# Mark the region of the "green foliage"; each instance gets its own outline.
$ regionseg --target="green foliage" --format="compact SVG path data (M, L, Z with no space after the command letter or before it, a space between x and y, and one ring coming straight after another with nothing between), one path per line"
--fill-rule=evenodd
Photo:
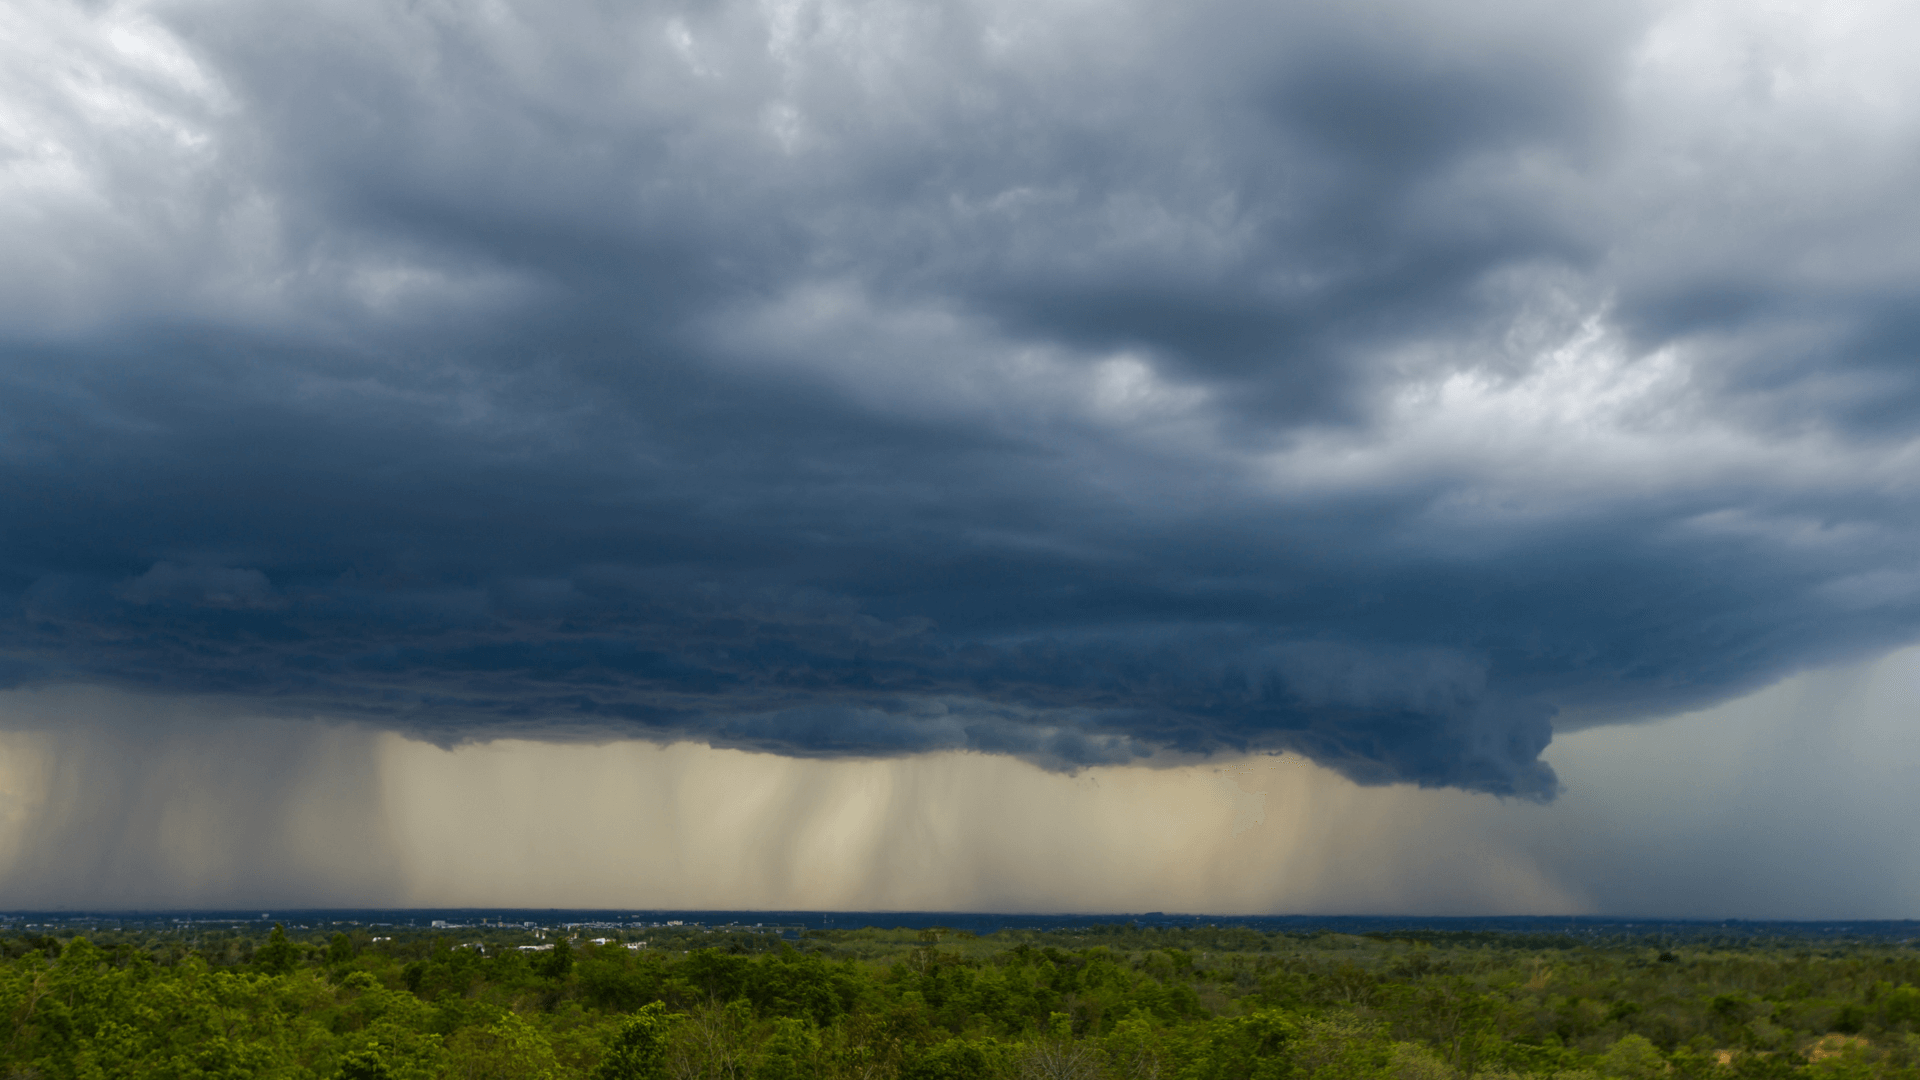
M1603 1076L1617 1080L1655 1080L1667 1071L1669 1064L1664 1056L1652 1042L1637 1034L1628 1034L1616 1041L1600 1058L1597 1071Z
M604 1057L594 1072L594 1080L663 1080L667 1075L666 1065L674 1022L685 1017L668 1013L664 1003L655 1001L641 1008L623 1022L608 1046Z
M297 962L297 950L286 934L283 924L275 923L267 943L254 953L254 967L268 975L285 975L292 972Z
M339 1080L394 1080L394 1072L378 1049L366 1049L349 1052L343 1056L340 1069L336 1075Z
M912 1056L900 1071L900 1080L991 1080L1007 1071L1007 1050L992 1039L948 1038L924 1049Z
M763 1044L759 1060L752 1074L754 1080L817 1080L821 1053L820 1041L810 1020L782 1017L772 1021L772 1029Z
M572 970L575 961L574 952L568 939L563 936L556 939L552 951L546 954L537 965L538 974L549 979L564 979Z
M1527 938L1263 935L1231 927L1168 931L1121 927L1057 933L1009 931L985 937L906 930L811 932L796 944L754 932L660 931L666 948L574 943L549 932L550 952L520 951L536 934L511 928L364 935L277 925L269 932L205 928L177 934L32 935L0 940L0 1077L72 1080L214 1077L315 1080L1522 1080L1892 1080L1920 1075L1920 952L1908 946L1635 943L1574 947Z
M509 1011L484 1027L459 1029L447 1042L448 1054L454 1074L474 1080L556 1080L559 1064L550 1041L542 1031L527 1019Z
M1882 997L1881 1008L1885 1025L1891 1028L1920 1029L1920 988L1910 985L1903 985L1888 992Z

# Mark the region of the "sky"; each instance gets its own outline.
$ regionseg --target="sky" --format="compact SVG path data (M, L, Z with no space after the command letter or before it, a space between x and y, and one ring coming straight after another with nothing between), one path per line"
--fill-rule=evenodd
M1914 916L1920 883L1900 769L1920 764L1920 500L1920 76L1906 56L1920 13L1888 3L1185 2L226 3L14 3L0 10L0 903L434 903L1251 911L1607 912L1812 917Z

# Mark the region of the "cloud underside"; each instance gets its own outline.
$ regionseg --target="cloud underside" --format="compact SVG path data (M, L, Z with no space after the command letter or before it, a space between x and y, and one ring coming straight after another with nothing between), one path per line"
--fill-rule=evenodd
M1915 91L1900 10L1734 12L1685 2L1568 13L1550 5L1383 2L1357 6L1111 5L1092 21L1071 5L499 5L484 14L354 3L275 13L226 3L27 9L0 67L0 234L0 678L237 696L262 709L351 716L447 744L488 737L693 739L801 756L893 755L959 748L1015 754L1055 767L1292 750L1358 778L1550 798L1558 783L1539 757L1554 727L1623 720L1716 702L1804 667L1886 650L1917 636L1915 371Z

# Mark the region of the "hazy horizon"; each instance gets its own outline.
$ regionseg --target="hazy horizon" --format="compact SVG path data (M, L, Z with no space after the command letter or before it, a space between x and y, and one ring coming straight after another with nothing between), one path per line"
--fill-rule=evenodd
M1218 914L1329 913L1895 919L1914 917L1920 864L1900 825L1920 814L1920 793L1900 779L1920 758L1906 705L1920 666L1918 649L1860 668L1804 677L1717 709L1648 726L1595 728L1562 736L1548 752L1570 787L1553 805L1443 789L1364 787L1294 756L1052 773L1009 758L963 752L868 761L808 761L686 744L498 742L444 748L350 725L230 717L217 723L191 701L156 716L145 700L101 692L0 695L12 735L0 734L15 804L0 819L0 910L50 906L389 906L731 910L1201 911ZM1842 708L1854 722L1809 733L1797 723L1807 711Z

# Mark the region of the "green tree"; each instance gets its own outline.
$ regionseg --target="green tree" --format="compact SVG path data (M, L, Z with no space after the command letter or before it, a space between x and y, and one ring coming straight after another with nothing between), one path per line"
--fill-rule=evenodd
M1184 1074L1184 1080L1285 1080L1292 1075L1292 1055L1301 1030L1295 1020L1275 1010L1262 1009L1242 1017L1217 1020L1210 1024L1206 1043Z
M1092 1080L1102 1072L1099 1050L1089 1044L1075 1042L1071 1037L1072 1019L1069 1013L1050 1012L1046 1035L1031 1044L1019 1061L1019 1073L1028 1080Z
M754 1080L816 1080L821 1043L811 1023L805 1019L783 1018L776 1021L773 1032L763 1047L761 1056L753 1074Z
M284 975L292 972L296 964L297 952L293 943L288 939L283 924L276 923L266 944L255 953L253 963L258 970L271 975Z
M953 1038L928 1048L910 1060L900 1072L901 1080L990 1080L1004 1072L1005 1050L994 1041Z
M1598 1069L1603 1076L1623 1080L1655 1080L1670 1068L1666 1059L1652 1042L1637 1034L1628 1034L1616 1041L1601 1057Z
M668 1070L675 1080L741 1080L749 1074L749 1037L751 1026L751 1007L746 1000L736 1000L723 1005L713 1001L696 1008L676 1033L668 1059Z
M1893 989L1886 994L1881 1002L1886 1024L1890 1027L1901 1027L1920 1028L1920 989L1910 985L1903 985Z
M508 1012L483 1029L464 1028L448 1040L447 1047L454 1075L473 1080L552 1080L559 1068L552 1045L542 1033L519 1015Z
M350 1052L343 1056L341 1066L336 1075L337 1080L393 1080L394 1072L376 1048Z
M627 1017L613 1038L606 1055L593 1073L594 1080L663 1080L667 1075L666 1063L674 1022L682 1018L677 1014L669 1014L664 1003L654 1001Z
M575 960L574 952L568 939L563 936L556 939L553 950L537 964L537 973L546 978L563 979L571 972Z
M1160 1050L1158 1037L1146 1016L1135 1014L1117 1022L1105 1040L1103 1047L1111 1071L1124 1080L1159 1080L1164 1070L1163 1056Z
M327 956L328 963L336 965L348 962L354 958L355 952L352 942L345 933L336 931L330 940Z

